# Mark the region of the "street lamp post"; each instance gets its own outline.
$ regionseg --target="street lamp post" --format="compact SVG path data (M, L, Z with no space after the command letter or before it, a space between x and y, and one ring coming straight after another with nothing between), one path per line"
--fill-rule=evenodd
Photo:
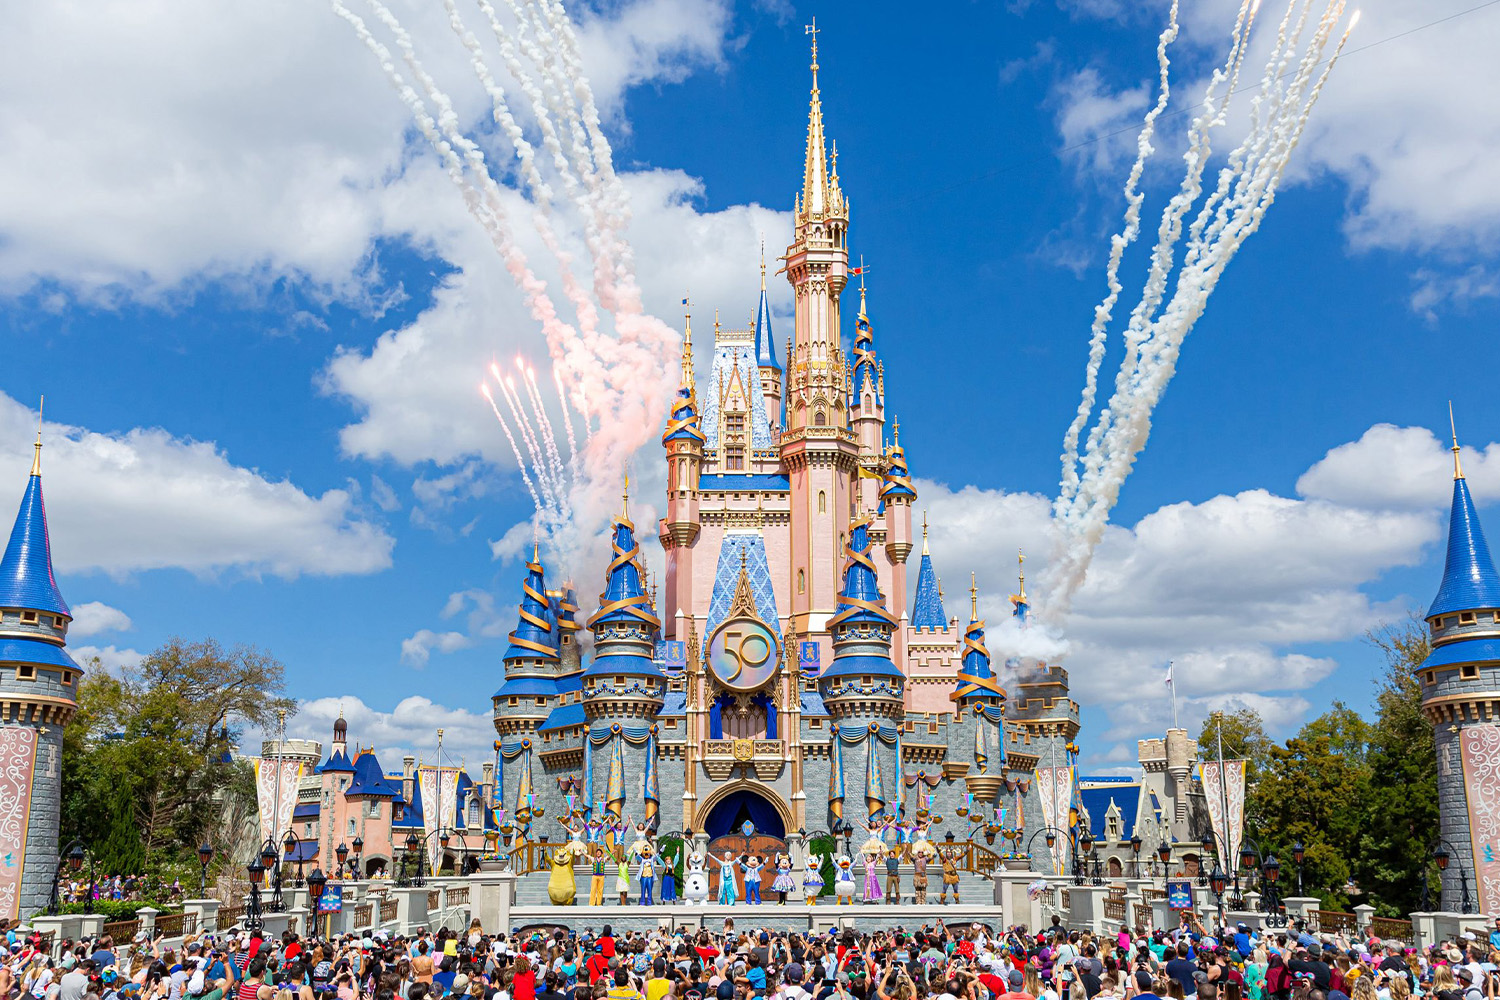
M357 836L352 843L352 858L350 872L351 876L354 881L358 881L360 872L361 859L364 843L361 837Z
M247 902L244 923L246 931L255 932L263 927L262 915L263 908L260 893L260 888L264 880L266 867L259 858L255 858L246 867L250 888L250 892Z
M1167 880L1170 876L1171 844L1164 840L1158 846L1155 853L1157 858L1160 862L1162 869L1164 887Z
M200 862L200 898L206 898L207 894L206 887L207 871L213 857L214 851L213 846L206 841L198 847L197 855Z
M1073 841L1073 853L1074 885L1084 885L1085 878L1084 869L1080 864L1081 856L1085 857L1091 852L1094 842L1091 834L1086 827Z
M1298 840L1293 843L1292 852L1294 864L1296 869L1297 885L1297 893L1299 897L1303 896L1303 868L1305 857L1305 850L1302 841Z
M315 926L319 903L326 887L327 879L320 867L316 866L306 880L311 900L311 915ZM331 921L332 913L326 916L325 937L331 939Z
M1449 843L1443 838L1439 837L1432 853L1432 857L1440 872L1446 871L1450 863L1452 856L1447 849ZM1472 905L1468 889L1466 873L1460 861L1457 867L1461 890L1461 913L1466 914L1472 913ZM1427 910L1429 894L1424 877L1424 910Z
M60 852L69 871L76 873L81 870L86 854L80 840L74 840ZM47 914L55 916L59 911L59 892L62 863L54 874L54 879ZM92 857L89 857L89 877L90 885L87 902L92 903L95 881L94 863Z
M341 842L335 850L338 866L334 873L334 877L341 877L347 859L349 854L349 849L347 845ZM315 868L315 873L319 870Z
M1225 924L1224 895L1226 887L1227 877L1216 861L1209 879L1210 885L1216 897L1219 920L1219 925L1221 929Z
M1265 924L1269 927L1285 927L1288 921L1281 903L1277 885L1280 867L1278 860L1273 854L1267 857L1262 867L1262 910L1265 915Z
M1140 874L1139 862L1142 845L1142 839L1138 834L1133 836L1129 842L1132 850L1133 859L1132 872L1132 877L1139 878Z

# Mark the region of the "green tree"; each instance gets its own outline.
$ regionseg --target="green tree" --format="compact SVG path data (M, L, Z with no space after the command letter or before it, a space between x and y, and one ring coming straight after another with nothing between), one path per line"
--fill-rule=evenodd
M1373 904L1386 915L1405 915L1420 906L1424 879L1435 893L1438 887L1430 852L1438 827L1436 756L1431 725L1420 713L1421 692L1415 671L1430 653L1429 633L1425 623L1413 617L1368 633L1367 640L1383 654L1387 665L1377 682L1376 719L1370 729L1369 760L1372 776L1364 802L1366 832L1357 870L1359 882Z
M1265 773L1256 788L1251 836L1267 854L1275 854L1288 875L1293 843L1300 841L1305 849L1305 889L1322 897L1326 902L1339 907L1348 903L1347 884L1353 875L1364 831L1364 805L1370 784L1370 768L1367 762L1369 725L1347 705L1337 701L1329 711L1308 723L1282 747L1273 747Z
M1254 709L1247 707L1228 712L1215 712L1206 719L1199 734L1198 743L1200 759L1216 759L1221 738L1225 759L1247 759L1246 773L1247 785L1253 786L1260 778L1275 746L1274 741L1266 734L1262 718Z
M175 637L134 668L113 676L96 659L80 686L78 715L65 734L63 777L63 839L78 837L93 852L96 863L112 873L140 871L145 866L189 859L226 805L225 797L248 795L243 764L232 761L229 753L244 726L269 729L278 711L294 709L294 703L283 695L284 667L267 653L246 645L227 650L212 638L189 643Z

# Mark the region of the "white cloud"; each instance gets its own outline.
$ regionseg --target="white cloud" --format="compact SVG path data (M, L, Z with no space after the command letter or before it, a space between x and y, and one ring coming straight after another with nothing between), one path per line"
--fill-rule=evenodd
M137 667L146 655L131 648L121 649L113 645L102 647L87 645L69 647L69 652L76 661L87 670L92 667L91 661L96 659L101 667L110 674L119 674Z
M323 697L300 702L297 713L287 721L287 737L315 739L323 743L325 756L329 751L333 723L342 713L346 721L349 742L365 748L374 747L384 769L394 772L400 768L402 757L409 752L428 765L436 762L437 728L443 728L443 764L465 763L477 778L480 765L493 758L494 727L490 716L460 708L448 708L422 696L406 696L389 712L372 709L357 695ZM247 734L241 745L248 752L259 753L261 735Z
M9 152L0 169L0 288L25 289L44 279L86 296L159 298L217 278L257 287L284 275L345 298L362 299L378 264L369 254L373 238L407 236L424 246L452 213L423 222L409 200L436 201L433 188L415 192L408 177L407 116L374 60L327 4L277 0L225 7L175 0L152 4L107 0L84 9L53 5L8 6L0 17L10 56L0 66L0 140ZM596 96L606 116L616 116L625 88L649 81L670 81L719 59L730 12L721 0L634 0L583 21L580 42ZM451 87L460 116L470 123L488 115L482 93L439 7L409 1L392 4L415 34L431 69Z
M1414 565L1442 536L1442 509L1450 482L1441 445L1427 430L1378 425L1354 442L1333 449L1299 480L1300 497L1286 498L1260 490L1161 507L1130 527L1109 527L1071 616L1049 641L1063 641L1074 694L1084 705L1103 706L1108 719L1104 740L1126 740L1158 732L1170 709L1164 667L1172 659L1184 725L1228 704L1256 706L1281 731L1294 727L1312 707L1302 692L1327 679L1339 666L1335 661L1294 651L1302 644L1348 640L1404 613L1405 601L1374 602L1364 589L1394 567ZM970 570L977 572L989 648L995 657L1037 650L1021 647L1007 623L1017 547L1026 549L1028 577L1040 578L1049 553L1049 504L1045 497L918 481L917 490L932 519L930 544L936 569L961 585L946 585L948 612L966 613L963 582ZM1487 462L1492 445L1471 456L1479 477L1500 479L1500 462ZM1035 615L1046 616L1045 595L1032 594Z
M1452 493L1452 456L1448 445L1427 428L1377 424L1355 441L1335 447L1297 480L1297 491L1304 496L1367 509L1428 510L1448 507ZM1479 502L1500 498L1500 445L1490 444L1481 450L1466 446L1461 449L1460 459L1471 490Z
M455 631L437 632L427 629L422 629L401 642L401 656L402 662L414 667L421 668L426 666L432 652L449 653L473 646L474 640L460 632Z
M1500 297L1500 280L1481 265L1476 264L1464 271L1453 274L1445 274L1430 268L1418 269L1412 276L1417 285L1409 299L1412 311L1421 317L1430 325L1437 323L1439 306L1450 305L1461 309L1480 299Z
M71 606L73 619L68 631L70 640L92 636L108 632L128 631L133 628L133 623L129 616L121 610L97 601L93 601Z
M44 429L43 472L55 566L62 572L102 571L114 574L175 567L202 574L228 570L286 577L374 572L390 565L394 541L380 526L364 518L348 492L334 489L314 498L288 481L273 481L235 464L211 443L180 439L159 428L137 428L121 434L106 434L49 422ZM19 488L31 463L30 435L35 431L35 413L0 393L0 482Z
M1144 85L1114 90L1107 85L1096 68L1089 66L1062 78L1054 85L1051 100L1058 107L1057 126L1060 137L1069 156L1096 171L1110 170L1135 152L1135 136L1122 129L1139 120L1147 105L1148 91Z

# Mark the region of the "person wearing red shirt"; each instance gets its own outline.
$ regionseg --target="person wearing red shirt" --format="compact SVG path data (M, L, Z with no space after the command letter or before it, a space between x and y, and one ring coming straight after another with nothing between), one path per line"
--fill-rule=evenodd
M511 990L512 1000L536 1000L536 975L527 958L523 955L517 958L514 967L514 973Z
M603 942L598 942L595 946L595 952L588 960L585 967L588 973L591 986L597 983L602 975L608 971L608 960L603 953Z

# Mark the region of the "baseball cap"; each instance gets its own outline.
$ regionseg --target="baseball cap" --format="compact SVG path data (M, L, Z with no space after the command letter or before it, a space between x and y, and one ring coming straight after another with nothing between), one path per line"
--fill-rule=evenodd
M1149 972L1142 970L1138 970L1135 974L1135 978L1138 988L1144 991L1151 991L1154 985L1152 977ZM1016 981L1014 977L1022 975L1018 969L1011 973L1011 985L1016 985Z
M1024 976L1020 969L1012 969L1007 975L1007 983L1012 990L1018 990L1024 983ZM1149 984L1149 975L1146 979Z

